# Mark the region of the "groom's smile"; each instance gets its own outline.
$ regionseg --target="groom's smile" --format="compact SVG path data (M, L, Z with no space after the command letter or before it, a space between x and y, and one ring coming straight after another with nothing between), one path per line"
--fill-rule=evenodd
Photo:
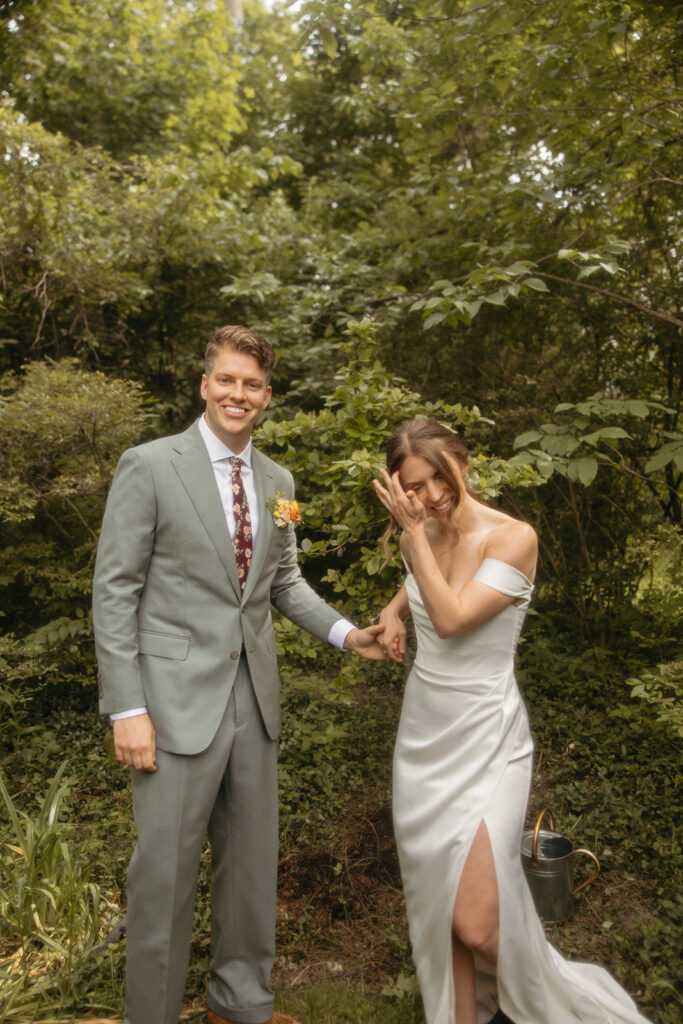
M269 404L272 392L264 371L254 357L246 353L223 348L218 354L209 373L202 376L201 395L206 402L206 421L211 430L237 455L246 447L259 417Z

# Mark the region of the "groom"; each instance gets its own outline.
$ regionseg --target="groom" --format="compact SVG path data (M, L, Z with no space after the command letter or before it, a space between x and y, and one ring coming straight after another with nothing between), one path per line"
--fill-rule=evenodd
M294 500L292 475L251 446L252 430L270 401L274 350L257 332L232 325L215 331L207 347L200 392L206 404L204 415L185 432L126 451L119 462L107 503L95 569L93 609L102 712L112 716L116 758L131 767L133 804L138 840L128 871L126 1024L177 1024L189 961L197 873L207 830L211 847L212 955L207 999L211 1024L286 1024L292 1019L274 1012L269 980L273 960L277 855L277 743L280 727L278 675L270 604L315 636L373 659L384 657L376 638L382 626L357 630L313 593L300 574L293 528L272 516L274 499Z

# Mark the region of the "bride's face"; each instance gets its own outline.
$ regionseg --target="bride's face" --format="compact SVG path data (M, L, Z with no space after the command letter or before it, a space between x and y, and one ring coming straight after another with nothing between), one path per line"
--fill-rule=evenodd
M406 492L413 491L415 495L422 504L428 515L438 519L446 519L457 504L457 497L436 466L423 457L415 455L408 455L401 465L399 474L402 485ZM460 471L454 465L454 474L459 483Z

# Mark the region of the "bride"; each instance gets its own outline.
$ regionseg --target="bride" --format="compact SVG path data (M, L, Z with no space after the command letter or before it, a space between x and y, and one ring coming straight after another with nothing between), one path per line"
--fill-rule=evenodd
M373 486L392 518L383 545L397 528L407 572L405 583L379 617L385 628L380 640L389 659L403 661L406 643L405 618L413 617L418 650L407 681L394 755L393 813L413 953L428 1024L483 1024L511 1020L517 1024L647 1024L628 995L601 967L567 962L547 942L522 871L520 846L531 776L533 748L526 711L513 674L515 649L532 594L537 560L537 537L532 527L480 502L467 488L467 453L456 435L435 421L421 418L401 425L386 442L387 468Z

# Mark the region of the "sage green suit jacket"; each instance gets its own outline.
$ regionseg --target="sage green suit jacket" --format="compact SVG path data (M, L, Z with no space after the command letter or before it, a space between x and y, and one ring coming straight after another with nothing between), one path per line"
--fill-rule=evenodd
M293 499L295 487L290 473L253 448L252 465L259 506L259 523L252 562L243 596L240 591L232 544L212 465L197 424L178 436L163 438L126 451L119 462L107 502L97 554L94 582L93 613L100 686L100 709L105 715L146 705L155 728L157 746L172 753L196 754L208 747L224 714L243 646L267 734L276 739L280 729L279 681L271 612L271 602L292 621L324 641L340 615L324 603L304 581L299 570L293 527L277 528L266 502L280 492Z

